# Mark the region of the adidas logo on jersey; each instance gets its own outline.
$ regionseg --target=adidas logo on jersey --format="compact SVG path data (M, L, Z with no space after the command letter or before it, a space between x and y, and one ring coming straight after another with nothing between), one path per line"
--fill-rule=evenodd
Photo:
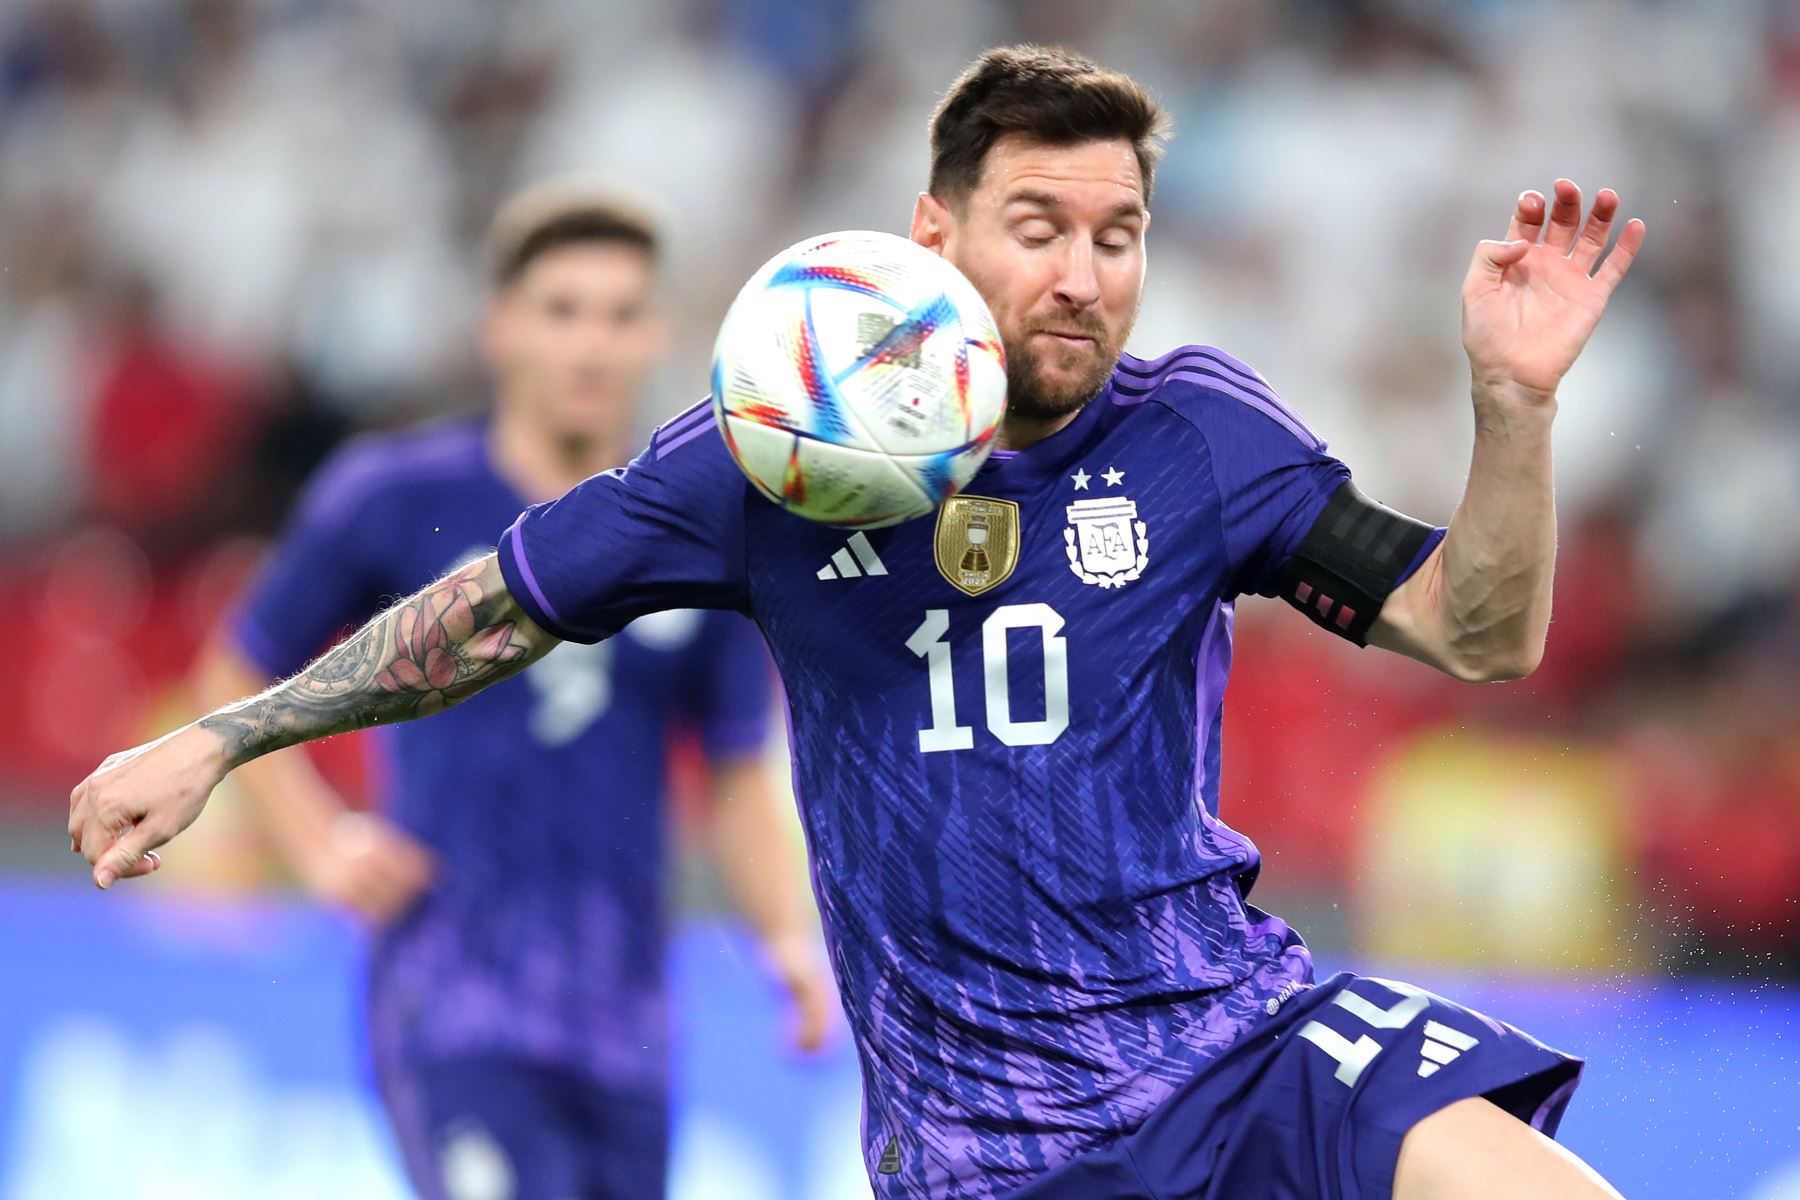
M1424 1029L1424 1040L1421 1052L1422 1060L1418 1069L1418 1076L1425 1079L1436 1073L1440 1068L1453 1062L1464 1052L1471 1049L1478 1044L1478 1039L1434 1020L1427 1020Z
M836 551L828 564L817 571L817 578L821 580L848 579L858 578L865 574L871 576L886 576L888 571L865 534L859 531L849 539L847 546Z

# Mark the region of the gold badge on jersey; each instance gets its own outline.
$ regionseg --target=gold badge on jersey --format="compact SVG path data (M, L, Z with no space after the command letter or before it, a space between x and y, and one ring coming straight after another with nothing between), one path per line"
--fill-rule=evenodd
M935 533L935 561L942 576L959 590L973 597L998 585L1012 574L1018 562L1020 535L1018 506L1015 502L968 495L954 495L939 507Z

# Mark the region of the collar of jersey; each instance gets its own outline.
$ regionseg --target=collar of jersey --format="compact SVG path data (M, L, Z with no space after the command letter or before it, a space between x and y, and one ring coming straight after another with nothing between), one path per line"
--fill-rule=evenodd
M1113 406L1114 380L1110 377L1101 391L1062 429L1023 450L1009 453L997 451L988 458L971 482L970 488L991 487L1026 488L1039 486L1063 474L1086 444L1099 422L1103 411Z

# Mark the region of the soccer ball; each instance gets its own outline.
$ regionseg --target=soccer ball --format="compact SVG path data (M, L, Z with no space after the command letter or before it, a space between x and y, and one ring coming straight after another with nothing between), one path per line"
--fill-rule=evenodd
M715 346L712 373L714 414L732 455L758 492L797 515L834 525L873 528L925 516L972 478L992 448L1005 406L1005 355L993 317L973 285L948 261L909 240L880 232L850 231L809 238L777 254L748 281L727 313Z

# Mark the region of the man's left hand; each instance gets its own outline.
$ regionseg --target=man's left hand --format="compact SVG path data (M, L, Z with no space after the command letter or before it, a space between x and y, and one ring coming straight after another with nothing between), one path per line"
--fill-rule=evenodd
M763 945L769 964L788 994L793 1007L793 1042L802 1053L812 1053L821 1049L826 1042L837 997L816 939L809 937L789 937L766 941Z
M1620 201L1612 189L1601 189L1583 225L1581 190L1567 178L1555 182L1553 205L1534 190L1520 195L1505 240L1480 242L1464 283L1462 333L1477 390L1537 403L1550 404L1562 379L1577 358L1644 241L1647 227L1635 217L1626 223L1612 251L1601 260Z

